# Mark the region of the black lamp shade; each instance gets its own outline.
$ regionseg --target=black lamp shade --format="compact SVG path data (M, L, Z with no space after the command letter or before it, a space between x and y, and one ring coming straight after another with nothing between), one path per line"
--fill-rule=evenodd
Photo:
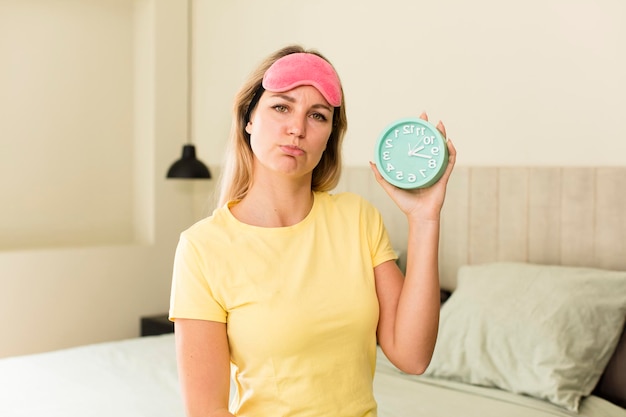
M172 164L167 173L167 178L187 178L189 179L194 178L211 179L211 174L207 166L197 159L194 145L184 145L181 159L178 160Z

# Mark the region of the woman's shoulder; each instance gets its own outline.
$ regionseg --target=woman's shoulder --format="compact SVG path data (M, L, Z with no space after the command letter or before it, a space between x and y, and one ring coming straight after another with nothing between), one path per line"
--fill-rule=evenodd
M202 218L181 233L187 240L195 241L204 239L208 236L211 236L211 239L215 239L222 234L227 233L231 227L229 220L229 210L226 205L216 208L209 216Z

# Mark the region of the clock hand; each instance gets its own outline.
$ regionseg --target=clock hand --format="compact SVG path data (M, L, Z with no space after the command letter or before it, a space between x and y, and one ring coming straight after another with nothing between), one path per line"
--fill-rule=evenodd
M423 154L415 153L413 153L412 156L415 156L423 158L430 159L432 158L432 156Z
M418 152L423 149L424 149L425 145L417 146L417 144L415 148L410 150L409 155L409 156L413 156L417 155L417 151Z

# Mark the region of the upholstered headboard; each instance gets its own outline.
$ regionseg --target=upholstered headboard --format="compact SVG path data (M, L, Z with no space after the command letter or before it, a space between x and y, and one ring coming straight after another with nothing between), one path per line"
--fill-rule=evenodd
M442 232L440 245L440 271L442 288L453 290L456 286L456 273L459 266L494 261L517 261L544 264L593 267L626 271L626 167L461 167L457 166L450 181L442 218ZM399 248L406 248L406 221L397 208L375 181L369 168L351 168L345 169L338 191L348 190L361 194L377 206L383 215L394 245Z

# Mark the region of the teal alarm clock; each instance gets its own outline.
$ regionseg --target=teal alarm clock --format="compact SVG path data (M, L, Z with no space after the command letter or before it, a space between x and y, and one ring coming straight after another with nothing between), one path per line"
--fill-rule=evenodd
M378 170L386 181L399 188L408 189L425 188L435 184L444 173L448 163L448 150L446 140L436 127L430 123L420 118L404 118L396 121L387 126L380 135L376 145L374 158Z

